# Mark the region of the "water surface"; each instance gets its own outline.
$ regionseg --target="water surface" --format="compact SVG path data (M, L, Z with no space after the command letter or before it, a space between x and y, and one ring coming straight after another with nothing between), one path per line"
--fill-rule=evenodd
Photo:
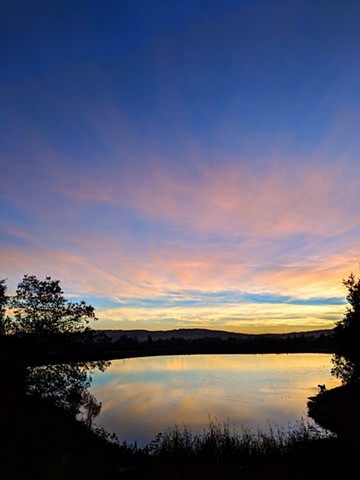
M271 428L289 428L306 415L307 398L318 393L318 384L325 384L329 389L340 383L330 375L331 363L331 354L267 354L261 355L233 354L231 355L185 355L135 358L113 361L110 367L105 372L94 374L91 391L102 404L102 410L95 423L102 426L108 431L116 433L120 441L137 442L141 445L151 441L157 433L165 431L175 424L189 426L193 432L201 432L209 425L209 419L226 422L238 429L245 427L265 431Z

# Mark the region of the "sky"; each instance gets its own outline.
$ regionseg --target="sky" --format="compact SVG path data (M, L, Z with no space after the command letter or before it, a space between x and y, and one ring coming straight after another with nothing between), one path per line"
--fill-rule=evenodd
M209 328L248 333L307 331L333 327L346 311L346 290L341 280L359 269L360 223L359 207L360 193L360 2L347 0L221 0L51 0L1 0L0 27L0 278L6 278L11 294L26 273L60 280L66 298L76 301L82 299L94 306L98 319L95 328L146 329Z

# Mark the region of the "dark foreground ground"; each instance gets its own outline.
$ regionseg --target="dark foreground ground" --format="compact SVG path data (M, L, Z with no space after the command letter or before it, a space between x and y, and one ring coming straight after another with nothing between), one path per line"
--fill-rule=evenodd
M293 450L284 454L279 453L262 458L259 456L253 459L222 455L221 461L216 459L217 452L209 450L201 455L195 456L184 454L166 453L157 458L133 449L110 444L100 436L96 435L83 424L71 418L50 404L34 397L27 396L15 401L4 401L1 411L1 476L2 480L25 479L47 480L66 479L217 479L355 479L360 478L360 466L358 430L353 427L355 420L351 422L349 432L342 426L342 437L309 441L296 446ZM332 401L323 396L328 406L321 405L319 409L323 418L333 414L327 408ZM351 404L359 409L359 399L349 395ZM338 390L334 401L337 406L342 393ZM346 417L352 418L351 411L346 409ZM347 400L342 399L343 406L347 404Z
M48 402L38 397L26 395L22 380L23 364L19 363L19 352L14 351L10 362L10 353L3 350L3 370L0 389L0 476L2 480L32 479L36 480L109 479L138 480L147 479L197 479L201 480L224 479L274 479L281 480L304 479L308 480L323 479L360 479L360 386L342 387L318 395L310 401L309 410L311 415L319 424L337 433L338 437L316 440L310 440L298 443L291 449L280 450L271 454L247 456L234 453L230 441L228 449L212 448L211 443L199 454L173 449L163 450L160 455L154 456L151 452L109 443L104 432L95 433L88 427Z

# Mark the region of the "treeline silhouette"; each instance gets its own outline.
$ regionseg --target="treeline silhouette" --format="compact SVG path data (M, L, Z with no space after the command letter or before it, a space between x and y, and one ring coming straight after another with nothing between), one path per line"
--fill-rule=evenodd
M104 332L90 330L82 333L54 334L46 334L0 335L0 347L3 358L11 359L24 368L30 366L72 362L98 361L140 356L188 354L258 354L273 353L277 354L286 353L334 353L336 350L332 333L316 335L306 335L302 334L289 336L265 335L251 335L244 337L230 337L226 339L214 337L195 338L191 339L179 337L152 340L151 334L144 342L135 337L124 334L113 342Z
M191 353L282 353L309 352L331 352L334 348L334 342L331 330L329 334L311 335L305 335L303 334L287 336L279 335L251 335L244 337L231 337L224 339L217 337L210 337L187 339L180 337L173 337L169 339L162 339L152 340L151 333L146 341L140 341L135 337L124 334L116 341L106 345L106 347L119 352L137 352L141 353L152 352L156 353L168 352Z
M115 341L100 330L94 330L89 327L89 321L97 321L94 308L84 302L73 302L65 299L59 280L53 280L50 276L41 281L34 275L24 275L13 296L8 296L6 279L0 280L0 341L2 349L9 352L15 350L21 358L26 358L27 363L44 363L48 362L121 358L125 356L171 354L212 353L282 353L305 352L334 352L334 343L332 333L317 335L306 334L272 335L251 335L235 337L231 335L227 338L220 337L186 338L179 336L164 339L160 338L153 339L150 332L146 341L140 341L135 337L124 334ZM10 317L7 313L7 308L13 313Z

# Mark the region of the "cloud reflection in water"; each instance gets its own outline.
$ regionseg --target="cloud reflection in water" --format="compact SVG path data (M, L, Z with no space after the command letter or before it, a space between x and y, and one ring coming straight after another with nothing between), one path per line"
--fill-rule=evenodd
M208 426L210 419L229 423L239 429L243 426L265 431L270 426L286 429L306 414L306 403L308 397L318 392L318 383L325 383L328 388L338 385L338 381L330 376L330 354L292 354L284 355L268 354L266 355L208 355L149 357L113 361L111 367L104 373L94 375L93 380L92 392L98 400L102 402L102 410L97 422L110 432L116 432L120 440L136 441L140 444L151 441L156 434L176 424L190 426L193 432L200 432Z

